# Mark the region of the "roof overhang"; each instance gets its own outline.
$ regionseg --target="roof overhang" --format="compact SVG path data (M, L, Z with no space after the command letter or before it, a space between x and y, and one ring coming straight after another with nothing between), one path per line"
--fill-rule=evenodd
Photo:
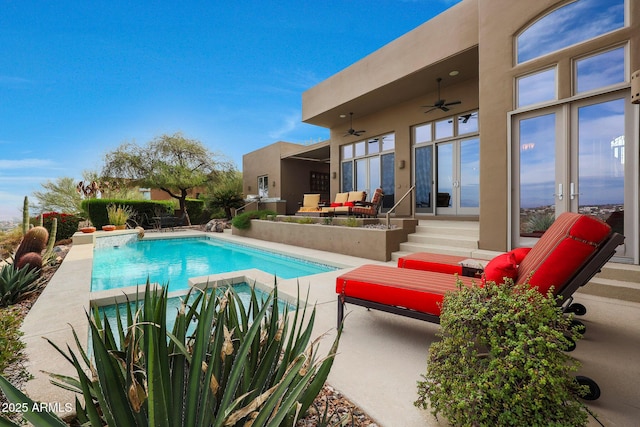
M301 160L314 162L329 163L330 161L330 139L322 142L306 146L297 151L288 153L282 155L281 159Z

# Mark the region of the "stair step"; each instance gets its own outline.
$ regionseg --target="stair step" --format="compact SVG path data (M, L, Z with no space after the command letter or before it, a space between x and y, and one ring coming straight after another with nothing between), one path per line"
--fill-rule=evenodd
M640 283L595 277L586 285L580 288L577 292L586 294L599 296L633 302L640 302Z
M426 225L420 225L420 224L416 226L416 233L421 234L453 235L456 236L473 236L477 238L479 235L479 231L477 227L473 227L455 226L450 227L440 226L432 224Z
M466 248L447 246L438 245L422 244L418 244L407 242L403 243L400 243L400 251L408 253L423 252L427 252L458 256L467 257L471 258L474 248Z
M455 247L476 249L478 247L477 238L464 236L442 235L411 234L410 234L408 237L408 243L415 243L442 246L451 246Z
M616 263L609 263L603 267L601 272L595 277L605 279L609 279L634 283L640 283L640 266L636 265Z

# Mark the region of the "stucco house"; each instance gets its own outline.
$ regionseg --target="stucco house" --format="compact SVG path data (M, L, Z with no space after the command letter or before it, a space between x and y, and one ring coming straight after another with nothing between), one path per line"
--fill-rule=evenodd
M279 193L290 166L292 171L305 161L305 151L318 155L297 179L305 183L313 168L328 177L328 199L340 191L384 189L386 211L409 191L410 195L391 214L397 216L415 215L419 219L461 218L479 221L479 248L495 252L530 244L543 229L545 221L567 210L598 215L627 237L614 259L618 262L638 264L640 256L640 105L640 80L635 72L640 69L640 2L633 0L540 0L533 2L505 0L465 0L302 93L302 121L330 129L330 140L317 145L290 147L284 143L277 143L280 159L288 159L287 149L294 153L288 163L279 162L278 180L272 180L271 161L259 165L254 151L243 166L246 193L258 193L258 185L268 186L269 195L297 201L311 189L303 185ZM258 169L270 178L260 184Z

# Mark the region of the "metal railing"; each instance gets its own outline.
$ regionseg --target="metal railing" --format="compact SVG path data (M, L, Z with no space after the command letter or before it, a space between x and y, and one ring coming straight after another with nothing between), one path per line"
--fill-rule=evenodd
M257 198L246 199L249 201L246 204L240 207L235 210L235 215L237 215L241 212L248 206L255 203L256 205L256 210L259 210L260 200L261 202L261 197L255 197Z
M396 209L398 205L403 202L406 197L412 194L415 188L415 184L414 183L400 199L399 201L395 203L393 207L388 210L385 215L386 215L386 226L388 230L390 227L390 214ZM411 218L414 218L414 207L413 202L411 197L410 202L410 214Z

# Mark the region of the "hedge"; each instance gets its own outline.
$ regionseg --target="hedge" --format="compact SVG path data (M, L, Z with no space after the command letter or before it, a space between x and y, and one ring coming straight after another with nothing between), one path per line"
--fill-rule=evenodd
M114 199L86 199L82 201L81 207L91 222L95 227L100 228L104 225L109 224L107 213L107 205L113 204L130 206L137 214L133 219L141 226L145 228L152 228L153 224L151 218L157 215L157 211L163 211L173 212L175 203L175 200L136 200ZM204 201L195 199L186 199L186 207L192 224L196 224L201 223L204 210ZM208 221L208 218L203 221Z
M145 228L152 228L151 218L156 215L156 211L161 210L171 211L173 207L172 201L131 200L119 199L86 199L82 201L81 207L86 214L88 218L95 227L99 229L104 225L109 224L107 210L107 206L110 204L129 206L137 213L133 219L140 225Z

